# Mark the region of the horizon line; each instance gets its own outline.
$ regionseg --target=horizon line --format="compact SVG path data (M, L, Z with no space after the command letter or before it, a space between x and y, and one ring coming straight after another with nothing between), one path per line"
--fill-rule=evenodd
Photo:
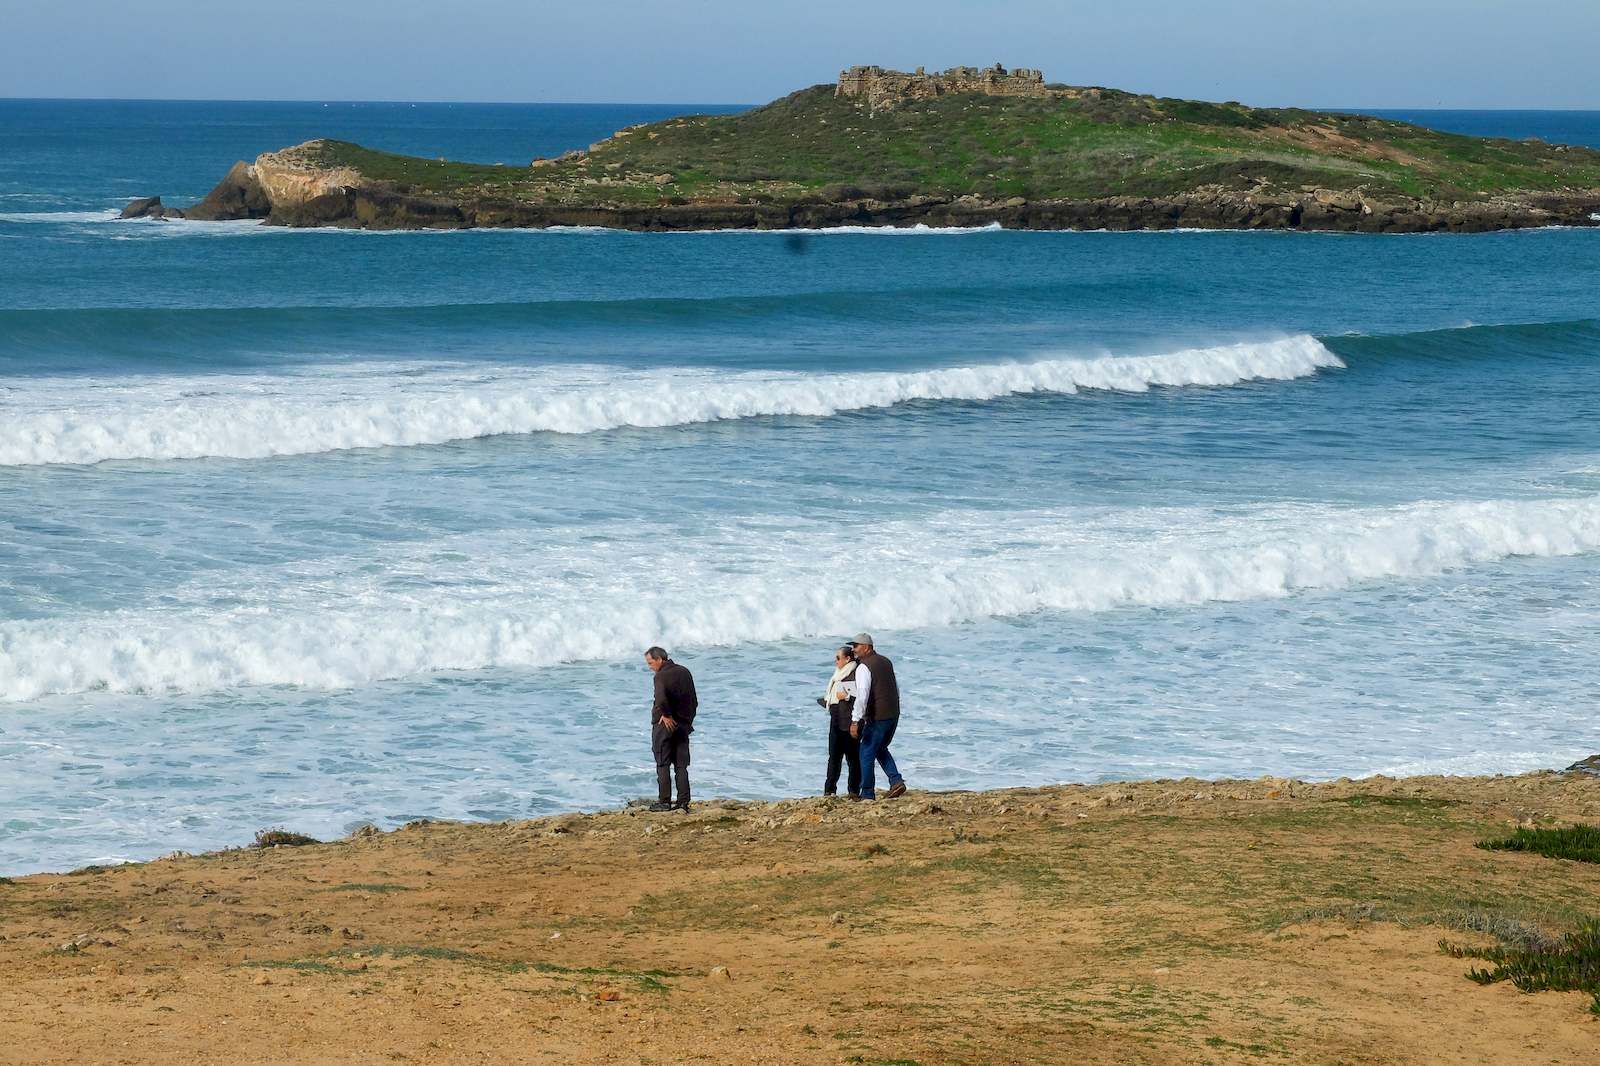
M79 103L197 103L370 105L487 106L649 107L678 107L755 108L764 104L743 102L607 100L587 101L563 100L470 100L466 99L406 100L401 99L308 97L302 98L160 97L38 96L18 96L0 95L0 102ZM1388 103L1364 105L1245 105L1265 109L1294 109L1329 112L1357 112L1368 110L1448 111L1532 111L1582 114L1600 112L1600 106L1500 105L1491 107L1436 104L1425 105Z

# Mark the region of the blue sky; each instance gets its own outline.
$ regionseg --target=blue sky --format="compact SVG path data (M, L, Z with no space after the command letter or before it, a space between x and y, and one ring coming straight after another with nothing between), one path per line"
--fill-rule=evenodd
M1375 107L1600 107L1600 0L1343 0L1313 3L1254 0L1075 0L998 2L830 0L778 3L755 0L427 0L281 0L249 5L190 0L61 0L0 0L0 96L365 100L578 101L717 103L763 102L798 87L832 79L840 67L854 63L939 67L961 63L1041 67L1052 80L1267 105Z

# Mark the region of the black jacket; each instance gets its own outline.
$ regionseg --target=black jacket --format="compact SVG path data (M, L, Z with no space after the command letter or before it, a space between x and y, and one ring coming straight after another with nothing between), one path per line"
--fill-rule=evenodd
M855 702L855 698L851 697L826 706L829 712L833 726L841 731L848 732L850 727ZM852 680L855 675L855 666L849 672L841 681Z
M654 697L650 720L653 728L664 715L673 718L679 729L685 735L693 731L693 721L697 711L698 703L694 682L690 670L669 659L654 675Z

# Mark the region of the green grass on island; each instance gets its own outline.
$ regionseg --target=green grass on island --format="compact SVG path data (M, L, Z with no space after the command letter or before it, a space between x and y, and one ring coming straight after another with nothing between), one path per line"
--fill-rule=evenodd
M1171 99L1104 89L1085 89L1038 97L956 94L904 101L890 110L871 111L861 98L836 96L832 85L819 85L739 114L686 116L629 128L581 153L529 164L484 165L402 156L337 141L316 141L304 151L307 163L347 167L405 193L487 197L551 203L616 203L796 202L867 197L890 200L917 195L1037 200L1172 195L1211 185L1241 191L1299 193L1313 188L1453 201L1508 194L1600 190L1600 151L1564 145L1463 136L1370 116Z

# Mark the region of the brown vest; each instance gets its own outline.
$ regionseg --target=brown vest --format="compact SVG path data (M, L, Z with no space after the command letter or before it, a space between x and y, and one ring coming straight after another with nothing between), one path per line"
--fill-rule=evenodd
M870 721L898 719L900 712L900 704L898 688L892 662L874 651L858 660L870 671L871 682L864 714L865 719Z

